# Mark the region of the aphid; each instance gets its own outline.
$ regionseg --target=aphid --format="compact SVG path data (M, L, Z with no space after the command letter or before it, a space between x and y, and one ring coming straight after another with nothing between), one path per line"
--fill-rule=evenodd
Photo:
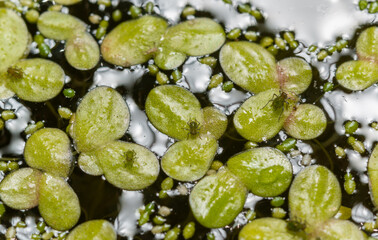
M300 232L305 230L306 228L306 224L305 222L298 219L290 219L287 224L287 230L294 232Z
M18 67L9 67L7 71L7 74L12 78L19 79L23 78L23 74L24 74L22 69Z
M133 164L136 156L136 152L133 150L128 150L122 154L125 160L125 167L131 167Z
M279 95L275 94L274 93L271 99L270 99L262 109L264 108L271 102L274 111L281 110L280 114L279 119L281 118L282 114L289 104L288 99L292 99L288 96L288 94L283 91L280 90L280 94Z
M190 135L193 136L197 136L195 135L199 134L201 127L199 122L195 119L194 120L190 119L187 123L189 127L190 128L184 128L184 129L189 131L188 134L188 139Z

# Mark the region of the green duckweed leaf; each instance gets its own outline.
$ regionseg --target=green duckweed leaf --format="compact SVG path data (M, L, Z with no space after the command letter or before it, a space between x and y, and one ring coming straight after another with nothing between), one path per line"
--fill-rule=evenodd
M39 211L41 215L48 225L53 228L60 231L67 230L71 228L78 222L81 212L81 210L78 197L68 183L63 180L63 178L53 176L49 174L45 173L42 176L40 186Z
M121 23L106 36L101 46L101 52L105 60L110 63L126 67L146 62L152 57L157 50L157 45L161 37L164 33L167 27L167 22L161 18L147 15L135 20L131 20Z
M63 70L59 65L52 61L39 58L32 58L34 59L19 60L16 64L12 65L8 71L12 71L12 74L8 74L8 86L16 93L18 97L24 100L34 102L44 102L57 96L63 87L65 74Z
M363 90L369 87L378 81L378 66L376 63L367 61L359 60L356 61L352 60L344 63L337 68L336 74L336 78L340 85L350 90L358 91L359 90Z
M235 114L233 121L237 132L243 137L251 141L258 142L267 140L275 136L280 131L284 124L285 119L289 115L292 108L291 99L286 99L287 103L283 101L279 103L278 99L282 95L278 89L272 89L260 93L247 99L240 107Z
M185 62L186 58L186 54L180 52L174 51L168 48L161 48L154 58L155 64L160 68L164 70L171 70L176 68L180 66Z
M154 59L156 65L165 70L170 70L179 67L185 60L187 55L190 56L200 56L213 53L221 47L225 41L225 33L221 25L209 18L195 18L178 24L167 29L159 45L159 50Z
M363 31L357 39L356 48L357 53L360 60L368 60L373 62L378 63L378 28L377 26L373 26Z
M204 122L202 127L201 125L201 133L205 134L209 134L213 136L216 140L222 137L227 128L228 122L227 116L221 111L218 109L214 107L206 107L201 110L203 111L202 112L204 117Z
M164 35L160 46L164 48L166 47L175 51L184 53L190 56L200 56L210 54L218 50L222 46L225 41L225 33L221 25L209 18L195 18L181 23L171 27L167 29Z
M0 72L0 99L7 99L14 96L15 94L8 86L8 80L7 73L5 72Z
M334 174L325 167L319 165L315 165L303 169L295 178L289 190L289 201L290 219L298 219L304 222L311 227L318 223L326 220L334 216L338 211L341 205L341 189L338 181Z
M103 171L98 162L96 156L95 152L88 152L86 153L81 153L79 156L78 161L78 165L82 171L90 175L98 176L103 175Z
M264 197L271 197L279 195L285 191L290 185L292 178L292 165L285 155L280 151L274 148L266 147L261 147L248 150L238 154L230 158L227 163L229 170L242 181L245 185L253 194Z
M115 141L110 143L95 153L97 158L98 163L101 167L107 180L112 184L122 189L131 190L141 190L151 185L157 178L159 174L159 163L156 155L146 148L136 144L119 141Z
M26 25L23 19L12 10L4 8L0 8L0 68L0 72L8 70L6 69L23 57L25 52L28 51L29 39L29 33Z
M219 170L217 174L206 177L199 181L192 191L189 198L189 203L194 216L200 224L208 228L220 228L230 224L243 208L246 199L247 191L242 182L227 169L224 168Z
M254 93L258 93L272 88L279 89L279 85L276 67L276 64L274 56L264 48L257 44L243 41L239 41L237 42L229 42L223 46L220 52L220 64L224 71L231 80L244 89Z
M66 240L85 240L89 239L94 240L115 240L117 239L117 235L112 224L105 220L92 220L83 223L73 229L67 237Z
M372 201L377 208L378 204L378 146L377 144L372 152L368 162L368 168L369 184Z
M75 68L81 70L88 70L94 68L97 64L99 60L100 56L100 52L99 47L97 43L93 37L87 32L76 32L67 40L65 50L65 56L69 64Z
M279 79L282 87L282 90L288 93L295 94L297 95L302 93L307 90L311 83L312 79L312 70L310 65L304 60L300 58L294 57L289 57L291 58L286 58L282 60L277 63L277 67L279 75Z
M120 138L124 135L129 125L130 115L128 107L125 101L117 91L108 87L97 87L86 94L78 107L73 128L73 137L78 151L83 152L87 152L98 149L98 148L103 146L107 143Z
M43 171L57 176L64 177L68 177L70 173L72 166L73 162L71 148L71 143L66 133L61 130L54 128L44 128L34 133L27 141L25 146L24 155L26 163L31 167L36 168Z
M323 110L315 105L309 104L300 104L291 114L285 121L284 128L289 135L295 138L304 140L308 140L313 139L319 136L323 133L326 128L327 123L327 119Z
M78 3L82 1L83 0L55 0L55 3L62 5L73 5Z
M185 89L174 85L166 85L153 88L147 96L145 107L147 116L151 122L158 130L167 135L176 139L182 140L189 138L189 121L197 121L200 127L203 123L203 115L201 111L201 106L198 100L192 93Z
M243 227L239 234L239 240L274 240L272 239L281 240L300 240L301 238L290 233L287 229L287 222L283 220L274 218L261 218L252 221Z
M70 37L76 32L83 32L86 28L86 24L77 18L71 15L59 12L53 11L47 11L40 15L37 24L38 29L45 37L57 40L66 40Z
M320 238L322 240L352 240L350 239L357 240L365 240L366 238L361 230L353 223L351 221L345 220L330 219L319 225L314 233L310 238L310 240L315 240Z
M177 142L171 146L167 151L163 157L161 161L162 168L165 173L172 178L181 181L194 181L204 176L209 168L218 148L217 141L213 137L207 136L203 136L192 139L184 140Z
M40 181L42 174L41 172L35 169L29 168L23 168L12 172L3 179L0 184L0 199L8 206L15 209L22 210L29 209L37 206L39 202L39 193Z

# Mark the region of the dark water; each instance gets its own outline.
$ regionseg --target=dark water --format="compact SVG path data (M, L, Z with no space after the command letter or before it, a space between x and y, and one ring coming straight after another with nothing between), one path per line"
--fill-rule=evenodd
M342 184L344 175L348 169L355 177L357 184L357 193L348 196L343 190L342 205L353 209L352 219L358 224L365 219L371 220L373 208L368 191L366 168L367 159L374 143L378 140L378 133L371 131L368 125L374 120L378 120L378 112L373 110L378 103L378 89L375 85L361 93L355 93L339 88L331 93L323 94L321 87L327 81L334 81L334 71L342 63L356 57L353 50L356 39L361 31L372 24L362 20L358 11L349 7L346 10L357 16L359 25L357 29L347 29L351 48L335 54L324 63L318 63L313 55L306 54L306 48L311 43L305 40L311 36L302 35L300 47L294 51L282 51L276 56L277 60L292 56L301 56L313 65L313 85L300 97L306 102L315 104L327 111L329 124L325 133L314 141L299 141L297 147L301 152L310 154L314 162L326 166L332 170ZM68 181L79 197L82 210L80 222L100 218L107 219L115 224L120 239L126 239L135 235L135 239L153 239L154 235L148 231L152 226L147 224L141 229L136 226L136 210L144 204L154 201L161 206L166 206L172 209L172 213L166 221L173 226L178 225L183 226L194 219L188 204L188 195L184 196L178 194L177 189L168 193L172 196L161 200L157 195L160 190L160 184L167 176L161 171L157 181L151 186L143 191L133 192L123 191L112 186L101 177L88 176L76 166ZM52 50L52 60L62 66L70 80L64 87L75 89L77 95L72 99L65 98L62 93L48 102L56 110L61 106L76 110L78 101L94 86L107 85L115 88L123 95L129 106L131 113L131 123L128 132L122 139L126 141L131 141L148 147L160 157L173 141L163 134L158 132L147 120L143 109L148 92L157 85L154 78L147 73L147 65L136 66L129 69L123 69L101 61L95 70L81 71L72 68L65 60L63 50L64 44L58 42ZM214 105L226 113L230 122L226 135L219 140L220 151L216 158L224 163L233 155L243 150L245 141L236 132L232 125L233 114L240 104L252 95L237 87L229 93L223 92L219 87L207 92L206 87L211 75L222 72L219 64L212 71L208 66L200 64L196 58L189 58L185 64L179 68L187 79L179 84L193 91L203 107ZM257 22L249 14L238 14L234 7L215 0L203 1L197 0L189 1L159 0L160 9L154 8L173 23L181 20L179 12L189 3L198 9L196 16L204 16L218 19L227 30L236 27L260 32L261 36L275 36L290 27L284 28L280 27L269 14L269 9L275 9L280 6L268 5L262 1L255 1L268 17L266 21ZM25 166L22 158L23 146L26 137L22 132L26 125L31 122L44 121L46 127L58 127L64 130L69 121L56 118L56 112L48 107L46 103L32 103L17 99L11 99L0 103L1 109L14 109L18 118L7 122L6 129L1 133L0 150L2 157L19 157L21 166ZM219 239L236 239L240 228L246 223L245 212L250 208L254 208L258 217L271 216L270 199L263 199L249 194L245 209L230 226L220 229L207 229L196 223L196 236L192 239L206 239L206 234L211 231ZM364 141L366 147L369 151L362 156L351 150L347 150L348 160L337 158L334 152L335 145L348 149L342 125L348 120L358 120L362 126L357 132L357 138ZM98 5L84 1L65 10L89 24L91 33L97 27L89 23L88 16L92 13L109 17L114 9L120 9L123 13L123 21L129 19L127 12L132 3L122 1L118 5L102 11ZM13 225L20 219L28 222L28 227L19 231L18 239L28 239L31 233L35 233L35 222L40 218L38 210L34 209L24 212L8 209L2 220L0 227L0 232L4 233L5 229ZM287 137L282 131L278 136L260 145L274 146ZM289 157L297 173L302 167L300 163L301 157ZM318 37L315 42L326 45L332 42ZM343 37L341 33L337 32L331 37L335 40ZM34 34L37 27L29 24L29 31ZM44 2L41 6L41 10L46 10L50 3ZM110 21L108 32L117 25ZM186 186L189 190L195 185L187 182ZM210 55L218 58L219 52ZM138 5L144 1L132 1ZM33 52L29 57L38 57ZM293 4L297 1L284 1ZM287 211L287 200L284 207ZM180 184L176 182L174 189ZM282 196L287 197L287 191ZM157 235L158 239L164 235ZM307 28L317 27L312 25ZM170 75L170 71L165 72Z

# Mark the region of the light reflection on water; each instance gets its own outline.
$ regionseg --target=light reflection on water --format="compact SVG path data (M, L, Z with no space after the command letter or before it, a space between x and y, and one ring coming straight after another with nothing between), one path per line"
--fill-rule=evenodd
M286 30L295 30L296 38L309 45L315 43L319 43L319 46L324 46L328 43L333 42L337 37L342 36L348 39L352 38L354 32L360 25L370 23L377 22L376 15L360 11L357 4L359 0L277 0L273 1L261 0L255 0L251 2L260 8L262 8L267 16L266 22L267 28L271 31L276 32Z
M17 117L16 119L12 119L5 122L5 127L11 133L10 139L10 143L6 146L0 148L0 156L8 154L13 155L11 156L18 155L22 155L24 151L25 142L21 135L21 134L27 126L31 119L31 111L26 107L14 98L11 98L7 100L0 101L0 108L13 110Z
M327 112L331 119L335 121L334 125L335 131L340 135L345 135L344 122L351 120L356 120L361 125L355 133L357 135L363 135L365 138L364 144L366 149L370 151L372 148L374 142L378 141L378 131L370 127L371 123L378 120L378 111L376 110L378 105L378 87L375 85L363 91L359 91L351 93L346 93L340 90L336 90L325 94L325 95L321 100L322 105Z
M177 85L182 86L187 88L193 93L202 93L206 91L207 87L210 82L210 78L212 73L212 69L207 65L203 64L198 61L196 57L189 57L188 59L183 66L183 70L182 73L184 77L184 80L177 83Z
M228 31L234 28L246 29L246 28L251 26L256 25L256 20L252 16L247 13L242 14L238 13L238 12L234 6L227 4L220 0L158 0L161 15L168 19L172 23L176 23L179 21L181 13L185 6L188 5L194 6L197 10L204 11L208 12L213 15L216 20L224 24L225 27ZM233 3L236 4L237 0Z
M360 223L372 221L374 221L374 214L367 208L361 203L357 203L352 209L352 218L355 222Z
M221 110L227 115L229 115L237 109L238 109L241 104L248 98L253 94L249 93L246 93L238 90L234 88L229 92L227 92L223 91L221 86L212 89L208 92L208 96L211 103L213 104Z
M359 135L365 137L363 142L365 147L369 153L371 152L375 142L378 142L378 131L369 126L371 123L378 120L378 112L376 109L378 105L378 87L374 84L373 86L363 91L359 91L351 93L346 93L340 90L336 90L325 94L325 95L321 100L322 105L329 116L334 122L334 130L340 135L345 135L344 125L346 121L354 120L358 122L360 126L354 135ZM359 173L361 183L366 184L368 183L368 178L365 173L367 169L368 157L364 156L352 149L346 149L347 158L349 162L349 168Z
M139 214L138 209L143 206L143 193L136 191L123 191L123 192L120 198L121 209L118 216L115 221L114 225L116 230L119 235L123 237L128 237L130 240L137 232L137 219L139 218Z

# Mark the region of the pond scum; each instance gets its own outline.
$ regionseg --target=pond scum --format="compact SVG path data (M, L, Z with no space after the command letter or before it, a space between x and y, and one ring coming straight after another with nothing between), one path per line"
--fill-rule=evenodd
M378 148L373 145L378 139L378 112L366 101L377 102L378 60L378 28L373 24L360 27L352 39L339 37L326 47L309 46L297 39L292 31L272 32L265 29L265 11L253 5L225 0L212 0L212 7L197 6L190 1L178 1L183 4L177 23L167 17L169 1L135 3L104 0L65 0L47 1L31 0L0 1L0 134L0 239L95 239L102 240L125 239L241 239L315 239L375 239L378 235L378 223L375 209L378 205ZM354 8L367 14L377 14L378 1L360 1ZM355 108L370 109L368 115L352 113L348 102L356 102ZM318 68L319 64L326 65L331 77L323 78ZM243 27L233 27L238 20Z

